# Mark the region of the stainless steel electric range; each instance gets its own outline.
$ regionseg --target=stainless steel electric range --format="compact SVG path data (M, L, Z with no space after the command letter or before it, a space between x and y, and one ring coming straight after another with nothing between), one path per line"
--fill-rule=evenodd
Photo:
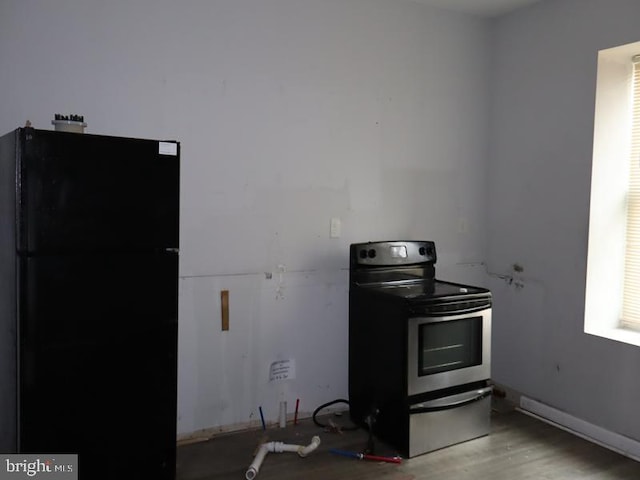
M435 280L436 245L429 241L387 241L353 244L350 249L349 331L349 393L351 417L355 422L373 430L374 434L406 456L411 457L488 434L490 425L490 385L491 293L488 289Z

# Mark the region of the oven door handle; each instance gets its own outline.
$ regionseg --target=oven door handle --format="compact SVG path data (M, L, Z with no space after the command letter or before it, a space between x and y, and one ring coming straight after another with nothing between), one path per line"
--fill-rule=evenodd
M458 408L470 404L483 399L491 395L492 391L492 387L488 387L451 396L412 405L409 408L409 413L414 414L434 412Z
M434 308L433 310L416 308L411 309L411 311L414 315L418 315L422 317L435 317L440 318L444 316L455 315L468 314L482 311L491 308L491 304L484 304L486 305L477 306L464 309L450 310L443 310L441 311Z

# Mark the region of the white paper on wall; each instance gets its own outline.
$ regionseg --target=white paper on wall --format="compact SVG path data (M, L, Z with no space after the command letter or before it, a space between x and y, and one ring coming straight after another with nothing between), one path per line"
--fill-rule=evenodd
M271 382L291 379L295 379L296 372L295 371L295 359L288 359L286 360L276 361L271 364L270 369L269 379Z

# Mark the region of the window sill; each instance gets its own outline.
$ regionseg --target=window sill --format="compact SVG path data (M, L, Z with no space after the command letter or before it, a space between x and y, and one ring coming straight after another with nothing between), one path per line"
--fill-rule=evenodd
M637 346L640 346L640 331L619 327L615 328L589 329L585 329L585 333L605 338L612 340Z

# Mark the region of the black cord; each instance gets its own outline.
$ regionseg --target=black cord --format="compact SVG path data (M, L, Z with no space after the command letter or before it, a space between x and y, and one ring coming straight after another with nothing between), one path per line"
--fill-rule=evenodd
M331 401L322 405L315 409L312 415L313 422L319 427L324 428L330 428L330 425L321 424L316 417L319 412L325 408L335 404L342 403L350 405L349 401L345 399L337 399L332 401ZM359 427L356 425L352 425L350 426L340 426L339 429L346 431L357 430Z

